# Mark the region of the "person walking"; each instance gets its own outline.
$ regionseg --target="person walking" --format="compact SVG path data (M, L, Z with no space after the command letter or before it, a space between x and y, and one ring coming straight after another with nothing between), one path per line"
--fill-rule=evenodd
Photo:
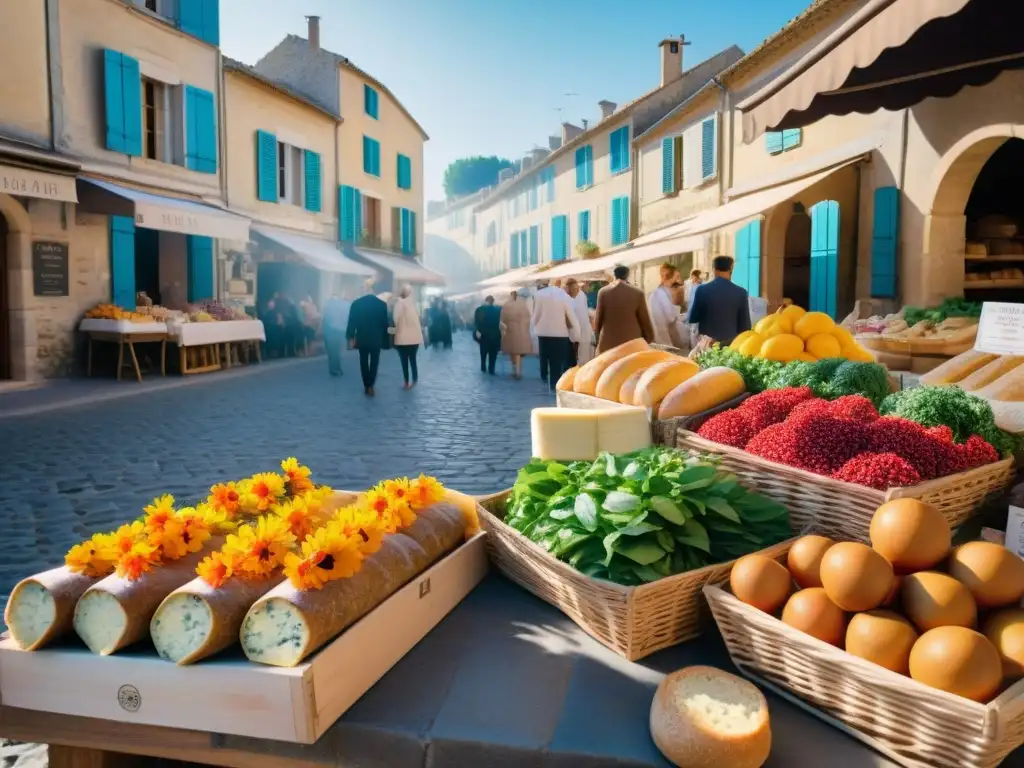
M701 271L698 269L693 269L690 274L689 278L684 283L684 300L682 306L688 310L692 303L693 292L695 291L696 287L702 284L703 280Z
M551 392L555 391L557 381L568 367L567 362L572 352L570 337L580 332L580 325L577 319L570 299L563 289L556 285L548 285L535 293L532 320L537 337L542 373L546 372L546 378Z
M403 286L393 311L393 332L394 344L399 356L403 374L405 389L411 389L418 381L417 354L423 338L419 312L416 306L409 286Z
M520 299L516 290L511 290L510 299L500 310L501 350L510 356L514 379L522 379L522 357L533 352L533 345L531 335L531 313L525 301Z
M751 329L749 310L749 297L747 291L731 281L734 261L730 256L716 256L712 262L714 277L710 282L695 287L687 321L692 325L697 325L699 334L710 337L724 346L730 344L737 335Z
M574 278L570 278L566 284L566 290L571 300L574 312L580 325L579 340L574 343L572 364L577 366L585 364L593 357L593 329L587 297L578 281Z
M683 345L677 331L677 322L680 312L680 307L674 301L672 292L673 286L679 283L679 275L678 270L675 266L666 263L660 266L660 284L652 293L650 299L650 313L653 326L655 343L666 346L682 349Z
M497 356L501 346L501 310L495 306L494 296L487 296L483 305L476 309L474 315L474 337L480 347L480 359L481 371L494 376Z
M346 334L350 310L349 303L335 292L325 305L322 320L323 336L329 371L330 376L342 376L341 356L343 344Z
M598 336L597 350L599 354L636 338L643 338L650 343L654 338L654 331L643 292L627 283L629 268L621 265L614 268L614 280L599 291L594 326Z
M388 311L386 303L376 296L373 291L374 282L371 280L366 283L366 293L352 303L346 334L350 348L359 349L360 367L365 394L371 397L375 396L374 386L376 381L381 350L385 345L388 335Z

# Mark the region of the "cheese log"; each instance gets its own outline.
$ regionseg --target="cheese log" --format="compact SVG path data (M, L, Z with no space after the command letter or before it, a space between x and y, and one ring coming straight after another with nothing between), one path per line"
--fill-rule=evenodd
M423 567L455 548L465 538L466 524L463 513L455 503L445 501L434 504L420 511L412 525L402 529L401 533L418 543L429 557L428 563L423 563Z
M218 548L223 541L219 537L210 541L205 549L169 563L157 566L136 580L130 580L113 573L87 589L76 605L74 615L74 630L93 652L100 655L109 655L147 637L152 616L165 597L194 578L196 566L211 551Z
M255 580L236 577L228 580L220 588L214 588L198 577L168 595L159 605L150 623L150 634L158 654L162 658L180 665L188 665L213 655L237 642L242 621L253 603L284 580L283 575L278 574L267 580Z
M599 379L594 394L601 399L617 401L621 387L630 376L637 371L646 370L656 364L672 357L671 353L660 350L647 350L634 353L614 362L604 370Z
M701 371L696 363L684 358L657 363L646 371L638 383L634 398L637 405L652 409L656 413L661 402L668 393Z
M556 385L556 390L561 391L573 391L573 387L575 376L579 369L579 366L573 366L564 372L557 382Z
M4 620L14 640L21 649L29 651L41 648L52 640L72 631L75 605L87 589L100 581L101 577L93 577L74 572L64 565L24 579L15 586L8 600L4 615Z
M744 380L738 372L726 367L713 367L700 372L676 387L663 398L656 414L658 419L666 419L692 416L714 408L742 394L745 390Z
M321 589L302 591L285 581L256 601L243 620L240 635L242 649L250 661L291 668L360 619L424 569L418 563L429 562L430 556L412 539L400 533L386 536L379 551L363 560L361 569L351 577L329 582Z
M957 383L997 358L995 355L978 351L971 349L947 361L920 377L919 382L922 386L931 386L948 385Z
M997 358L965 378L956 385L968 392L976 392L999 380L1000 378L1014 370L1024 363L1024 356L1014 356L1006 355Z
M599 354L581 367L574 378L573 390L578 393L591 395L595 394L598 381L605 370L613 363L633 353L649 349L648 343L643 338L637 338Z
M633 373L623 384L619 391L618 402L628 405L636 405L635 400L635 396L636 388L645 371L641 370Z
M597 426L597 437L598 451L616 454L624 454L652 446L652 440L650 424L646 410L640 407L631 407L602 411L598 411Z

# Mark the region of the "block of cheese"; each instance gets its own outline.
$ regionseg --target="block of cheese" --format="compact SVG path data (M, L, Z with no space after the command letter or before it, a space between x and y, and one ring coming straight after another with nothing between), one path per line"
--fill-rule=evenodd
M599 409L535 408L531 414L532 455L537 458L560 461L593 460L603 451L619 454L626 453L648 447L652 444L649 422L645 408L629 406L610 409Z
M647 409L640 407L630 407L597 411L597 439L598 451L616 454L623 454L649 447L653 444Z

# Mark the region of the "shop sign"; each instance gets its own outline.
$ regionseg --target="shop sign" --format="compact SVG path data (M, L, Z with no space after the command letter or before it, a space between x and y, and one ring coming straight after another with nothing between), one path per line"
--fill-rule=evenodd
M0 192L16 196L21 196L69 202L77 202L75 178L33 171L17 167L0 165Z
M52 297L69 295L69 249L67 243L51 242L34 242L32 252L34 295Z
M991 354L1008 355L1024 355L1024 303L984 302L975 344L975 350Z

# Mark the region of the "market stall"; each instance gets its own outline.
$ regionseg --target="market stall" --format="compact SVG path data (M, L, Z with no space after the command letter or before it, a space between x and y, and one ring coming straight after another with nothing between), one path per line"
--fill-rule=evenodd
M87 376L93 376L93 352L94 342L117 344L118 352L116 377L119 382L126 367L133 372L140 384L142 380L142 373L135 344L160 344L160 375L166 375L166 351L167 327L163 322L155 321L152 317L134 314L133 319L117 319L113 316L107 317L87 317L82 320L78 329L87 336ZM124 356L127 349L128 359Z
M168 327L168 338L178 346L180 371L184 375L221 369L222 362L227 367L231 367L233 359L248 363L250 356L257 362L261 362L261 345L266 339L265 329L262 321L256 319L232 320L211 320L186 322L169 322Z

